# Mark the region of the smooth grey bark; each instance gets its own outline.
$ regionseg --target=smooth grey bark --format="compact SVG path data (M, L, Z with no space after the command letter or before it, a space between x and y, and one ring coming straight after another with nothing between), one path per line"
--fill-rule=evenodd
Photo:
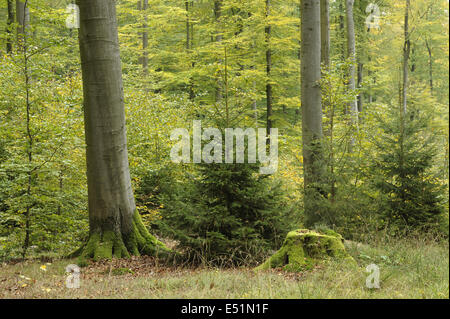
M320 208L317 204L322 196L321 185L323 181L323 152L321 143L323 138L322 123L322 116L321 93L320 83L321 77L321 43L320 34L321 30L320 19L320 0L301 0L301 96L302 118L303 152L305 197L304 201L305 207L306 222L307 226L311 226L322 218Z
M80 10L79 42L82 70L87 172L89 221L90 233L88 242L70 256L78 256L83 260L89 258L99 259L143 254L152 255L162 253L165 258L173 252L150 234L143 224L135 204L131 183L128 160L122 75L119 47L116 14L116 2L112 0L76 0Z
M349 70L348 89L352 95L356 88L356 53L355 34L354 17L353 10L354 0L346 0L346 13L347 35L347 57L350 63ZM349 108L351 119L351 125L357 128L358 124L358 111L356 97L349 103ZM351 152L353 147L355 143L355 139L353 133L350 138L349 151Z
M128 163L124 105L123 90L116 17L115 1L107 0L77 0L80 10L80 20L79 39L83 81L85 130L90 230L91 233L97 232L110 231L126 234L132 232L132 218L136 208L132 190Z
M28 1L24 1L16 0L16 13L17 31L16 29L18 42L22 41L28 25L29 25L30 19L28 4Z

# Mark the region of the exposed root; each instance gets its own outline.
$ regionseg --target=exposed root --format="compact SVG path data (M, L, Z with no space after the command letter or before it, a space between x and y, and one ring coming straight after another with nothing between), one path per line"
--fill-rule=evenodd
M107 231L92 233L86 243L68 257L79 257L78 261L80 265L85 265L88 259L92 259L95 261L102 259L121 258L128 258L132 255L136 256L145 255L160 257L166 259L176 254L153 236L148 231L142 221L138 212L136 211L133 217L133 231L129 234L123 235L119 232Z

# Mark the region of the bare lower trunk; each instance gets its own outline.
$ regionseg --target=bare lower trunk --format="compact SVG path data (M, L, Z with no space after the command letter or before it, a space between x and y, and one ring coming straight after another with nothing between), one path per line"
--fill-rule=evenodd
M322 197L321 184L323 181L323 162L322 139L323 135L322 128L322 117L321 94L320 82L321 78L321 65L320 16L320 0L301 0L301 7L301 90L302 124L304 168L305 206L305 214L307 218L307 225L312 225L322 219L320 208L317 202Z
M80 23L79 38L83 80L85 129L90 233L90 240L81 252L82 257L107 258L112 256L121 257L141 254L153 254L158 247L163 247L144 227L136 210L131 184L128 161L123 90L117 28L115 2L108 0L78 0L80 11Z

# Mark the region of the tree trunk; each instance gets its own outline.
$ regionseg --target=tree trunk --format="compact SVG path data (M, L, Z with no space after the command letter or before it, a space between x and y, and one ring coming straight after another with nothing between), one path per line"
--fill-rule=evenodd
M323 138L322 123L321 88L320 89L321 71L320 6L320 0L301 0L301 38L302 42L301 49L301 90L302 124L303 146L304 178L305 196L304 200L306 221L307 226L310 226L322 219L320 208L317 201L322 197L321 187L323 180L323 152L321 143Z
M358 62L357 82L357 86L359 90L360 89L363 81L363 76L364 64L360 62L359 64ZM357 109L359 113L362 112L363 108L363 97L362 93L359 93L357 97Z
M345 37L346 39L345 32L345 20L344 13L343 15L344 9L342 3L342 1L347 1L345 0L340 0L339 3L339 15L338 19L339 27L339 37L341 41L339 41L340 46L339 44L340 49L341 57L343 61L345 60L346 52Z
M131 255L164 253L169 250L146 230L136 209L131 184L128 161L123 90L117 26L115 1L107 0L77 0L80 10L80 20L79 39L83 81L84 107L89 213L90 236L87 244L77 252L83 258L95 258L127 257Z
M222 14L222 1L224 0L214 0L214 13L216 28L216 34L215 41L217 42L221 42L222 40L222 35L220 31L219 30L219 21ZM218 77L217 75L216 81L215 96L216 102L218 102L222 100L222 85L223 85L219 75Z
M265 10L266 24L265 29L266 51L266 78L267 76L266 85L266 113L267 111L266 125L267 135L270 136L270 130L272 127L272 119L271 121L273 104L272 99L273 99L272 90L271 77L272 59L272 53L270 40L271 36L271 27L268 20L270 15L270 0L265 0ZM267 142L270 145L270 141L268 137Z
M6 52L11 54L12 50L12 25L14 22L14 18L13 1L11 0L7 0L7 31L6 29L7 35Z
M356 88L355 80L356 74L356 56L355 33L354 21L353 8L354 0L346 0L347 41L347 55L350 63L349 72L349 78L348 87L349 91L353 94ZM358 111L356 98L353 98L349 104L349 108L351 119L351 123L353 127L357 127L358 123ZM351 152L355 142L354 134L352 133L350 140L349 151Z
M321 18L321 62L324 67L328 69L330 65L330 28L329 5L329 0L320 0Z
M428 39L425 39L425 43L427 48L429 60L429 80L430 90L432 94L433 92L433 60L431 44L429 43Z
M193 5L193 1L185 1L186 15L186 50L189 57L189 59L194 59L192 58L193 40L193 23L191 23L191 16L190 18L191 13L190 11ZM195 96L194 95L193 81L191 76L190 75L189 80L188 88L189 100L193 100ZM190 68L194 69L194 62L190 62Z
M148 30L147 32L148 24L147 12L148 6L148 0L143 0L142 6L142 10L144 15L144 18L142 28L143 29L142 36L142 49L143 47L142 63L143 71L144 75L148 74Z
M408 66L410 54L411 44L410 46L409 31L409 18L410 0L406 0L405 14L404 21L404 36L403 59L403 80L402 99L401 114L404 116L407 110L407 99L408 85L409 79Z
M23 41L23 37L24 35L30 20L29 10L27 6L27 1L24 2L19 0L16 0L16 10L17 32L17 39L19 43Z

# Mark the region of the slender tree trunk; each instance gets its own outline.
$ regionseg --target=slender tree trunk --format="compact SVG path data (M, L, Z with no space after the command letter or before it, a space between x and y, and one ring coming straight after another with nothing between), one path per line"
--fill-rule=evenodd
M374 75L373 77L373 72L371 68L371 62L372 60L370 55L369 54L368 59L369 67L367 67L367 73L369 81L368 80L369 85L368 102L368 103L372 103L374 102L373 91L373 87L376 82L376 79Z
M430 90L433 94L433 58L431 45L427 38L426 40L425 38L425 43L427 48L428 54L428 59L429 65L428 63L429 69L429 80Z
M353 10L354 0L346 0L346 11L347 33L347 55L350 62L349 73L349 78L348 87L349 91L353 94L356 88L355 80L356 76L356 54L355 35L355 31ZM351 119L351 123L353 127L357 128L358 122L358 111L356 97L349 104L349 108ZM352 152L355 142L354 134L352 133L350 139L349 152Z
M363 78L363 76L364 64L360 62L359 64L358 62L357 82L357 86L359 90L360 89L362 84ZM357 109L359 113L363 111L363 97L362 93L359 93L357 97Z
M320 0L320 9L321 15L320 19L321 23L321 62L324 72L328 72L330 67L330 31L329 8L329 0ZM326 99L322 99L322 105L325 117L329 117L328 110L329 112L329 107ZM326 131L325 134L327 135L330 133Z
M329 5L329 0L320 0L321 18L321 62L324 67L328 69L330 65L330 28Z
M13 39L12 38L12 34L13 30L12 29L12 25L14 22L14 17L13 0L7 0L7 31L6 29L7 35L6 52L11 54L12 50L12 43Z
M190 38L191 40L190 33L190 5L189 1L185 1L186 19L186 49L189 53L190 48L191 50L190 43Z
M302 90L301 95L302 117L303 150L304 168L304 176L305 198L304 198L306 221L307 226L310 226L322 219L320 207L317 203L322 198L321 184L323 181L323 152L321 143L323 138L322 125L322 116L321 93L320 83L321 77L321 71L320 6L320 0L301 0L301 38L302 42L301 49L301 82Z
M64 167L61 165L58 178L59 178L59 194L60 200L61 200L63 193L63 183L64 171ZM58 204L57 211L57 215L61 215L61 206L62 205Z
M30 89L31 81L31 77L29 67L29 60L27 38L27 31L29 23L28 5L28 1L16 1L16 19L18 23L17 34L19 52L23 60L23 70L25 86L26 126L26 135L27 139L26 152L28 160L29 168L27 172L27 184L26 193L28 197L31 197L34 172L32 167L33 157L34 138L31 129L31 87ZM28 204L25 213L25 237L22 249L22 257L24 260L28 249L31 244L31 221L33 204Z
M190 18L191 13L190 11L193 5L193 1L185 1L186 15L186 47L187 55L188 53L190 59L192 59L191 54L192 56L193 42L193 25L191 22L191 16ZM189 79L188 89L189 99L192 100L194 99L194 92L192 78L191 76ZM193 61L190 65L190 69L194 67L194 64Z
M222 4L223 0L214 0L214 14L217 32L216 30L215 42L221 42L222 40L222 34L219 30L219 25L220 21L219 21L222 14ZM218 102L222 100L222 87L223 85L219 75L216 80L216 85L215 92L216 102Z
M83 258L95 258L126 257L130 255L151 254L168 250L149 233L142 223L136 208L132 189L128 162L123 89L117 27L115 1L107 0L77 0L80 11L80 20L79 39L83 81L86 151L90 237L86 245L77 252Z
M339 41L340 46L340 51L342 60L344 61L346 57L346 48L345 41L346 37L345 32L345 23L344 8L342 2L347 0L339 0L339 22L338 20L339 26L339 33L341 41Z
M271 120L272 115L273 101L271 78L272 59L271 40L271 26L269 22L270 12L270 0L265 0L265 13L266 23L265 30L266 52L266 78L267 76L266 85L266 114L267 112L266 125L267 135L270 136L270 130L272 127L272 118ZM270 140L268 138L266 143L270 144Z
M142 10L144 15L142 29L143 29L142 36L142 50L143 48L142 63L143 71L144 75L148 74L148 30L147 32L148 24L147 12L148 6L148 0L143 0L142 5Z
M404 21L404 36L403 59L403 81L402 98L402 102L401 111L403 118L407 111L407 98L409 78L408 68L410 53L411 46L409 36L409 20L410 0L406 0L405 12Z

